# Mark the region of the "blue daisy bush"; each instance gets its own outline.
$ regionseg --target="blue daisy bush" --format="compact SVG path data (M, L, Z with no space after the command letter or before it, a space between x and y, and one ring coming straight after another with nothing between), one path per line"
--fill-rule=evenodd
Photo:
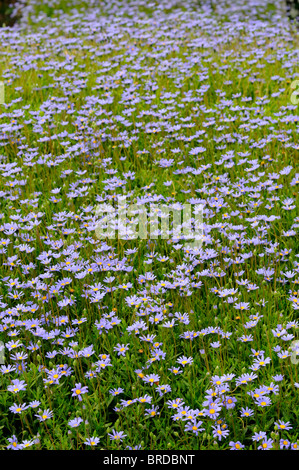
M287 18L284 1L259 0L203 2L170 0L101 2L32 0L14 2L13 15L21 17L14 26L0 28L1 69L5 98L0 105L0 337L1 345L0 448L13 450L34 449L163 449L298 450L298 353L299 265L298 242L298 149L299 118L296 88L298 84L298 33L293 22ZM167 220L162 205L180 210L188 206L194 213L189 221L193 225L201 207L202 215L202 241L197 245L178 233L170 214L168 232L153 223L154 215ZM150 213L151 235L141 236L141 218ZM118 236L115 220L126 224L125 236Z

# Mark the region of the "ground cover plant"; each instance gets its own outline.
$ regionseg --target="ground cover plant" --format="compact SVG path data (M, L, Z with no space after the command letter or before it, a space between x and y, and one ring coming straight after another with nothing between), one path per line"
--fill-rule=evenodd
M233 449L298 449L298 310L299 306L298 201L298 81L298 32L287 16L285 2L263 0L203 1L60 1L17 1L13 12L22 16L16 26L0 28L0 76L5 88L5 100L0 106L0 339L4 347L0 369L0 449ZM170 228L168 240L157 237L142 239L98 238L98 204L117 205L118 196L126 196L126 204L203 205L203 245L197 250L187 240L175 238ZM134 226L134 213L127 221Z

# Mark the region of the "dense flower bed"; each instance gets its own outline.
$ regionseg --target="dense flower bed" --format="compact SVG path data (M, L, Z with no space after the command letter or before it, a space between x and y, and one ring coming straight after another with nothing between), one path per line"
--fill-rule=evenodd
M47 1L18 2L15 11L23 11L20 25L0 29L2 79L5 89L5 103L0 105L0 339L5 347L0 368L0 447L12 449L217 449L298 449L298 310L299 306L298 201L298 34L286 17L284 2L256 1L121 1L111 2ZM99 204L108 203L119 214L118 197L126 196L125 204L135 204L136 212L125 219L132 227L140 206L152 210L154 204L203 206L203 244L197 249L186 239L176 237L170 227L168 239L155 236L145 239L98 238Z

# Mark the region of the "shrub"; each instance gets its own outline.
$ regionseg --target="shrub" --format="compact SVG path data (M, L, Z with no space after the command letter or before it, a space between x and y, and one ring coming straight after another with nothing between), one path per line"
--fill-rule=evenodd
M0 28L4 25L8 26L12 26L15 22L16 21L16 17L12 17L11 14L13 10L13 6L16 2L16 0L1 0L0 5Z

